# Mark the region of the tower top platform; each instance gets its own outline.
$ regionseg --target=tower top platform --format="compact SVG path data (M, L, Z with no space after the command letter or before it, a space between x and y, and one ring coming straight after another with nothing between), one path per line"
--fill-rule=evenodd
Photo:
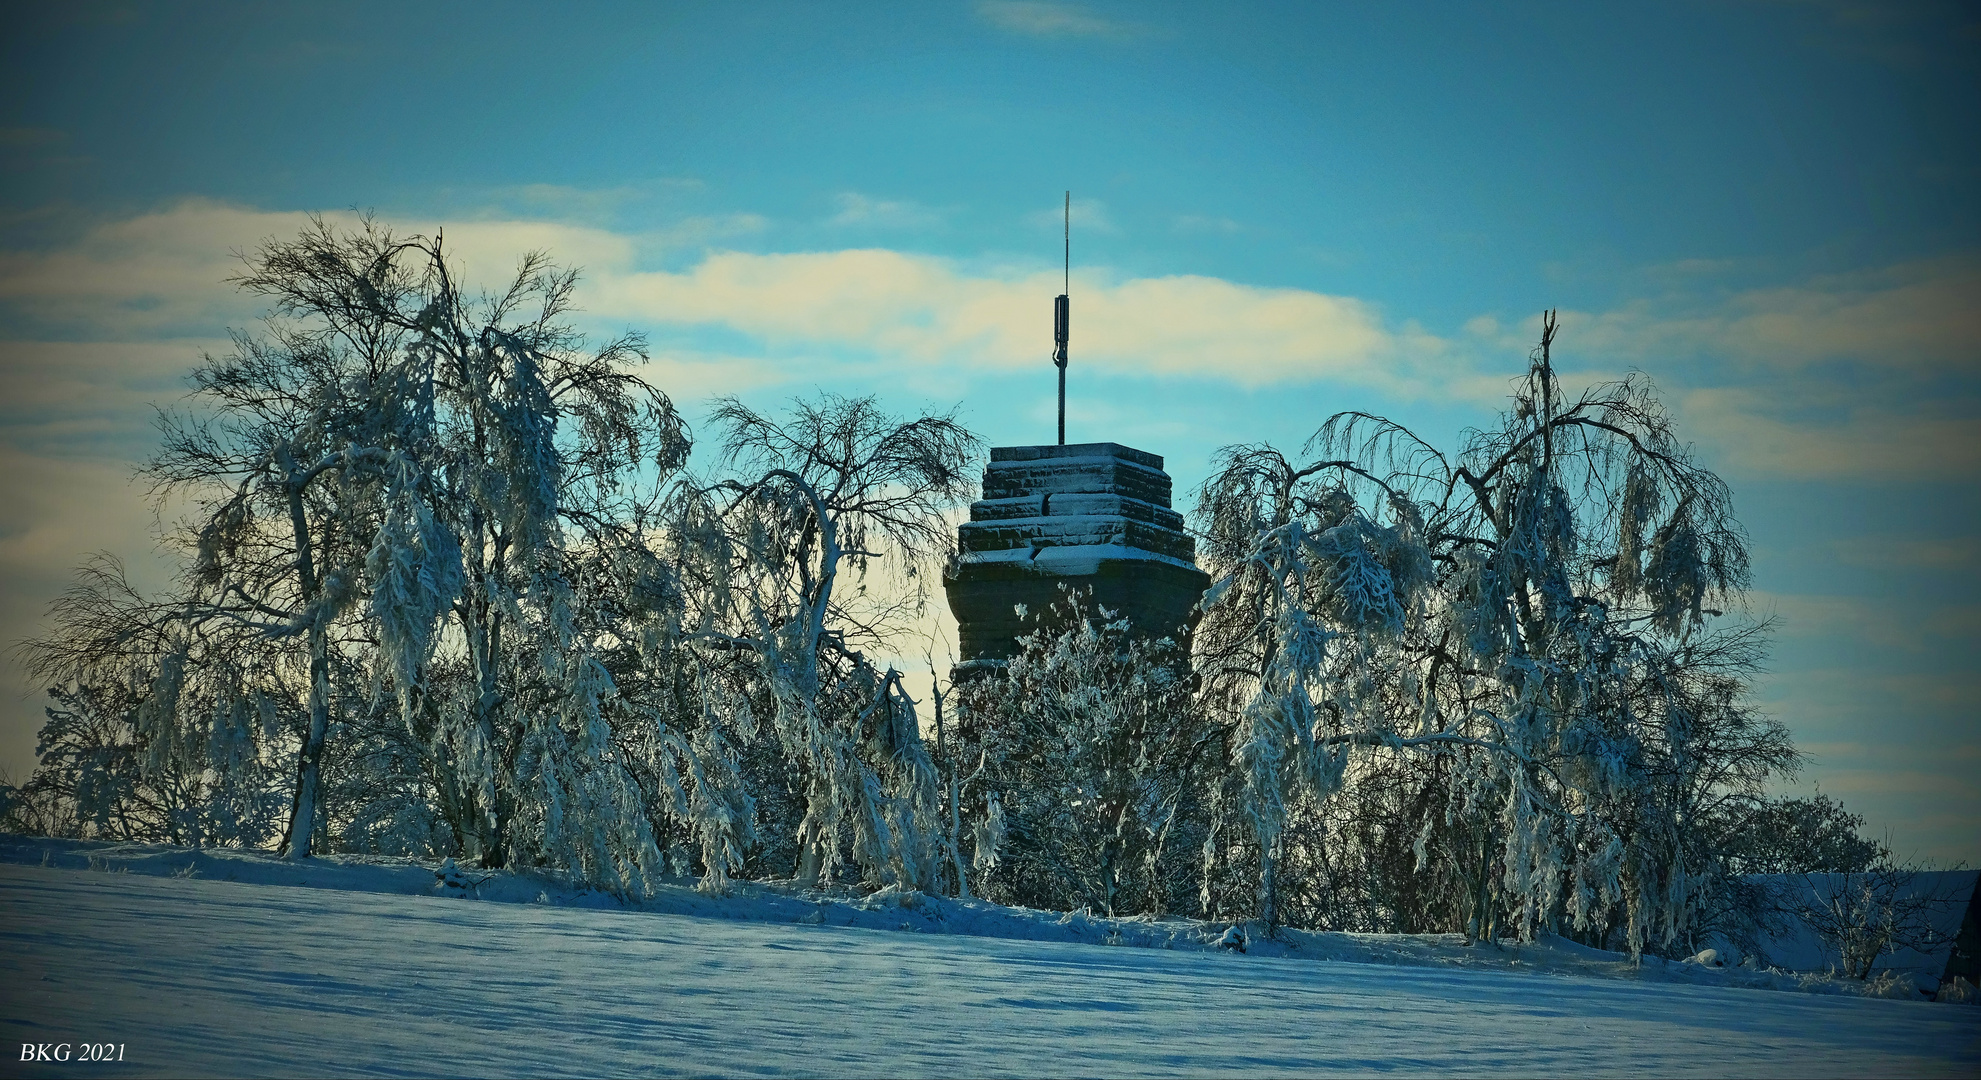
M1045 459L1095 457L1112 457L1133 462L1157 470L1163 470L1164 460L1161 456L1111 442L1094 443L1030 445L991 448L990 459L991 463L1033 461Z
M1062 586L1091 594L1091 602L1129 619L1138 631L1156 635L1181 633L1209 579L1194 563L1194 543L1171 504L1172 485L1160 456L1112 442L994 448L984 474L983 498L971 505L971 520L958 528L959 558L944 584L958 628L964 662L1002 662L1016 653L1016 638L1033 630L1052 605L1066 600Z

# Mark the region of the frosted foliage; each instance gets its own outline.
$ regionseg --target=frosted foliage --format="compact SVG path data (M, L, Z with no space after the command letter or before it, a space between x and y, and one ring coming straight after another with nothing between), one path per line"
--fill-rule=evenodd
M845 852L871 881L922 889L932 881L937 805L935 776L916 730L914 708L900 689L896 672L857 671L834 697L867 698L865 706L842 720L821 715L815 682L801 678L788 662L777 663L770 671L777 711L774 722L782 741L811 766L805 813L797 833L817 846L821 879L831 881Z
M526 555L553 543L563 467L556 445L557 412L544 386L533 351L514 338L505 338L513 358L503 381L504 398L491 403L498 449L481 496L504 526L513 543Z
M1635 378L1564 399L1551 368L1552 323L1502 429L1468 433L1463 451L1451 458L1390 421L1351 412L1331 419L1309 446L1325 456L1299 465L1267 446L1226 449L1198 502L1215 583L1204 600L1199 653L1209 702L1226 702L1237 720L1230 758L1258 862L1260 914L1275 921L1281 892L1314 897L1283 878L1282 862L1319 874L1351 852L1321 824L1391 814L1406 864L1396 886L1421 892L1420 910L1445 910L1478 935L1566 926L1637 949L1683 942L1725 889L1724 870L1695 823L1718 807L1758 797L1762 781L1796 762L1784 731L1742 703L1743 676L1759 656L1761 627L1707 622L1746 584L1745 546L1722 482L1690 461L1648 385ZM1377 799L1390 808L1334 806L1347 797ZM1288 848L1289 814L1301 817L1302 842ZM1355 858L1388 858L1363 846Z
M270 763L260 751L274 736L273 702L238 669L210 665L211 657L197 639L152 642L162 647L124 681L61 684L48 690L52 702L35 748L41 762L26 785L6 790L10 829L56 835L190 844L261 844L271 835L278 803Z
M148 694L136 710L136 734L145 749L141 759L141 774L149 778L162 775L186 761L185 746L191 734L178 723L185 674L186 654L182 649L166 653L159 665Z
M564 320L577 276L532 252L503 289L473 295L460 284L438 237L397 238L369 221L344 232L318 220L294 240L269 242L250 256L239 284L272 304L264 333L243 333L194 372L197 411L165 418L165 445L148 469L163 494L184 495L195 508L183 538L187 566L178 593L158 601L137 595L112 565L90 571L60 606L61 631L32 647L37 670L101 697L113 686L136 686L125 727L87 728L93 743L126 741L134 782L113 787L124 811L192 778L232 806L268 804L272 778L289 772L286 852L302 858L324 843L381 851L455 854L486 866L550 866L607 889L638 893L660 872L659 845L698 839L707 876L718 885L752 837L752 808L727 745L701 710L678 708L695 665L679 646L686 600L653 532L663 491L687 457L687 432L666 396L630 371L645 355L637 336L589 346Z
M416 494L401 487L388 495L381 525L367 557L367 573L371 586L370 613L379 631L379 646L406 708L412 708L411 689L421 680L420 670L430 656L436 630L462 588L463 578L459 545Z
M1001 799L995 791L987 797L987 810L974 827L972 837L973 847L972 868L980 873L995 870L1000 863L1000 851L1006 839L1007 829Z
M1319 737L1345 719L1354 727L1368 706L1367 680L1354 670L1355 661L1380 651L1403 632L1429 576L1430 564L1414 509L1400 499L1381 504L1398 518L1387 526L1371 518L1344 487L1308 484L1270 450L1226 452L1224 472L1207 485L1203 509L1210 515L1211 551L1230 560L1201 605L1229 631L1248 623L1259 673L1242 705L1232 751L1232 768L1241 781L1240 809L1260 855L1260 909L1265 921L1276 922L1277 859L1289 801L1301 797L1324 798L1338 787L1347 765L1347 745ZM1324 697L1331 709L1318 708L1315 697Z
M1198 553L1214 579L1186 636L1141 638L1104 612L1034 637L996 685L957 690L957 736L934 762L899 673L873 658L900 654L953 547L951 515L973 495L976 440L949 415L889 416L871 398L812 397L773 417L728 398L714 402L706 467L688 474L689 432L666 395L637 376L639 337L589 343L567 322L577 275L530 253L497 291L465 289L438 237L395 237L369 221L343 232L321 222L250 254L240 285L270 304L266 325L198 364L187 409L169 414L147 478L187 518L172 536L184 570L164 596L141 596L107 558L86 565L24 657L53 695L40 768L20 792L47 831L181 843L269 843L300 859L326 846L567 872L580 884L638 895L672 869L718 892L738 873L929 890L979 881L1003 899L1147 912L1197 905L1206 917L1501 935L1555 927L1597 944L1671 950L1714 927L1729 906L1728 822L1796 759L1784 730L1745 702L1765 631L1733 614L1748 580L1745 546L1725 484L1693 460L1649 384L1637 376L1564 397L1552 366L1553 319L1507 414L1448 453L1383 418L1350 412L1331 419L1295 459L1269 446L1227 447L1197 500Z
M695 661L722 690L702 695L733 713L723 724L748 740L760 718L740 703L753 699L768 706L762 719L791 773L770 780L789 784L796 800L771 826L796 841L797 875L805 881L832 881L849 862L868 883L932 888L941 815L935 771L921 740L916 708L895 671L871 664L862 650L895 641L926 603L926 581L949 537L943 514L971 493L965 469L974 439L945 416L902 421L881 413L872 399L825 398L794 402L789 418L774 420L728 398L716 403L724 470L717 478L677 485L667 514L670 552L684 579L697 582L682 624ZM910 583L906 594L867 587L876 562Z
M977 824L974 830L976 892L1001 901L1040 907L1085 907L1100 913L1162 912L1190 906L1193 860L1204 823L1201 794L1217 734L1192 707L1187 655L1172 637L1148 637L1080 593L1069 593L1040 616L1002 675L966 685L956 693L954 758L972 769L963 795Z
M611 753L611 734L604 712L615 704L611 676L590 657L579 654L562 663L563 700L557 712L528 716L514 780L529 809L523 819L524 838L537 860L573 871L581 878L622 894L645 895L650 880L662 872L659 853L637 784Z

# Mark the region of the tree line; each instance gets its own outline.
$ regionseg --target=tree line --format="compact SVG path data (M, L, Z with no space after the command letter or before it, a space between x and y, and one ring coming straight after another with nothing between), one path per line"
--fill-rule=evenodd
M892 417L872 398L815 397L773 416L729 398L714 403L702 469L675 402L640 375L641 337L589 342L568 322L578 275L531 253L500 292L469 293L434 238L320 221L251 253L236 284L270 303L264 323L195 367L191 408L161 414L162 448L142 469L157 498L190 508L166 541L182 558L170 588L145 596L109 556L92 559L19 655L51 693L35 774L4 794L2 826L16 831L187 844L454 857L488 867L547 870L630 897L688 873L716 892L734 877L934 891L1042 907L1489 939L1552 930L1607 947L1670 952L1753 921L1742 875L1865 859L1857 826L1838 806L1825 827L1765 791L1799 762L1786 728L1747 703L1768 628L1734 612L1749 581L1746 545L1726 484L1694 460L1649 383L1637 376L1567 395L1554 371L1552 315L1498 425L1462 434L1456 455L1379 415L1329 417L1297 455L1265 444L1226 447L1198 495L1192 524L1212 586L1189 627L1140 632L1075 593L1044 614L1005 673L914 699L893 667L954 550L948 518L974 495L980 442L950 414Z

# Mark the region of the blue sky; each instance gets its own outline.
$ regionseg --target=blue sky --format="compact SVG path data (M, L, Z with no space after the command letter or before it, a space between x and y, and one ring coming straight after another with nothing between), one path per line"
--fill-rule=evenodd
M1393 414L1449 448L1463 426L1488 422L1523 363L1543 307L1564 311L1558 355L1572 382L1643 370L1662 387L1701 458L1729 478L1755 545L1756 611L1782 620L1774 661L1757 694L1813 755L1803 778L1865 813L1902 853L1981 862L1980 685L1981 219L1981 19L1960 5L1761 2L1622 8L1586 5L1071 4L983 3L608 5L51 6L12 14L0 73L0 637L24 638L84 553L111 549L160 582L133 464L152 448L149 403L176 400L185 369L258 311L226 286L233 251L295 230L303 213L368 209L409 232L443 228L474 277L491 282L532 246L584 267L587 325L650 334L655 378L697 417L709 395L731 391L765 407L812 388L879 393L896 409L954 405L996 445L1051 439L1050 297L1058 291L1060 193L1074 192L1074 329L1069 438L1118 440L1165 455L1181 492L1201 480L1216 446L1261 439L1296 448L1330 412L1353 407ZM40 710L11 658L0 665L0 768L28 770Z

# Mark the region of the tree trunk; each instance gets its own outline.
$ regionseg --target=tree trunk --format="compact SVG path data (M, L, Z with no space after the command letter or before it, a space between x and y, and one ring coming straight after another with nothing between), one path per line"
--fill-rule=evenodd
M799 860L794 872L797 883L807 888L818 887L823 868L823 847L817 826L808 819L801 828L799 842Z
M328 717L328 683L327 634L319 623L309 631L311 659L311 687L309 697L310 721L299 759L299 771L287 843L287 857L299 859L311 857L319 804L322 759L327 739Z
M306 634L310 665L309 724L299 757L297 782L285 850L288 859L311 858L319 802L322 757L327 737L329 682L326 613L315 609L320 593L307 519L302 500L305 478L296 475L292 459L284 449L278 462L291 473L287 492L297 560L296 565L303 603L303 613L312 620Z
M1274 845L1262 844L1260 858L1260 904L1259 917L1269 936L1278 928L1276 853L1272 849Z

